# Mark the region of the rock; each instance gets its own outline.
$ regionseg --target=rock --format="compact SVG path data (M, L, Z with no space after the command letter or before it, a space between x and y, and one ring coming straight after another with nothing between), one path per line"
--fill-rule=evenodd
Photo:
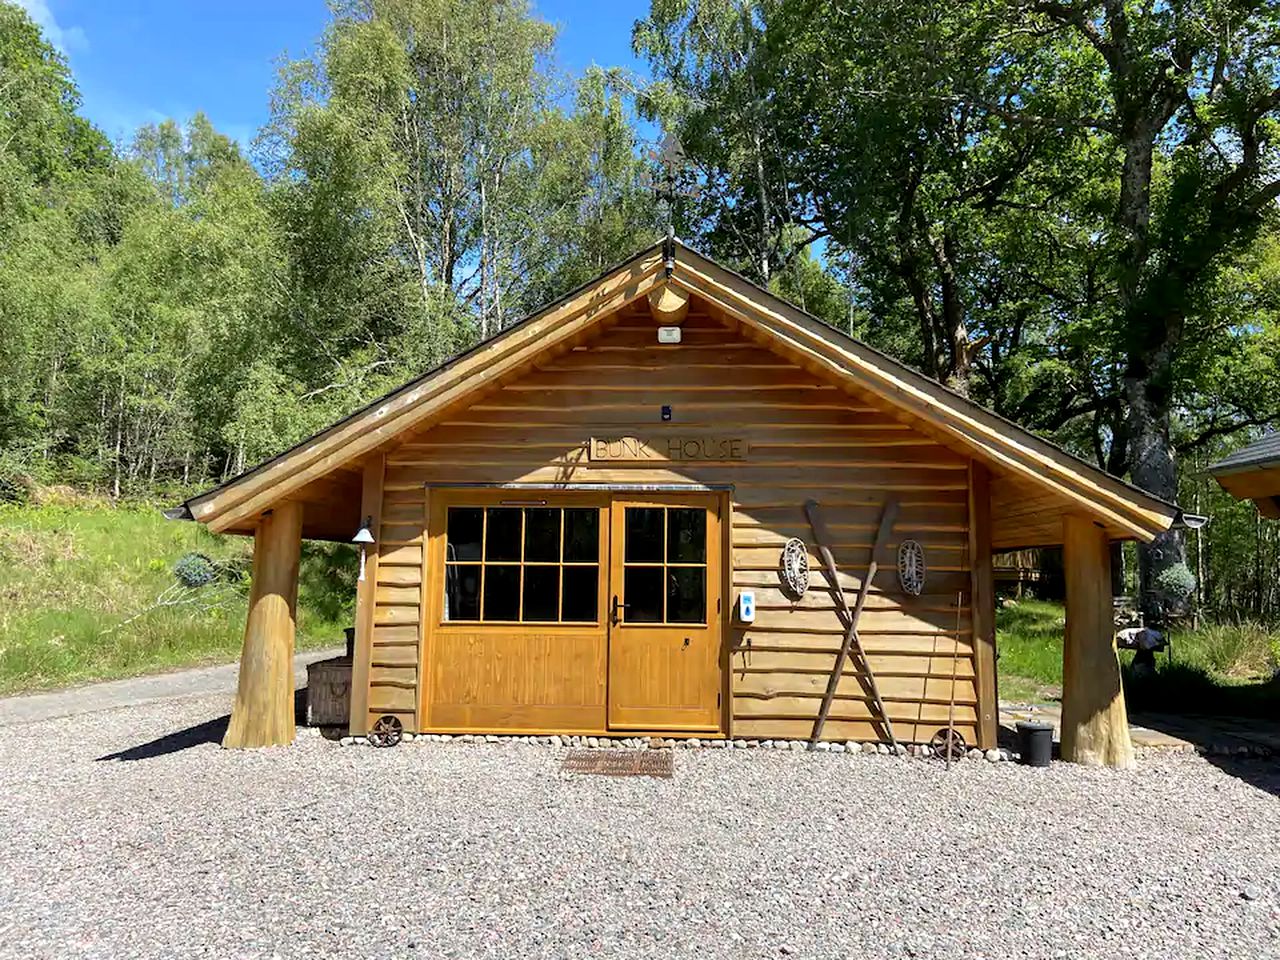
M787 741L781 740L777 740L773 742L773 748L777 750L788 750L790 745Z
M880 743L876 745L877 751L880 755L890 755L892 751L889 745L884 743Z
M560 736L556 735L551 735L548 739L551 746L556 747L562 747L562 742Z
M844 745L848 753L856 753L860 752L860 745L857 741L846 741Z
M878 754L878 745L873 742L867 742L862 744L861 749L861 753L868 755Z
M703 745L699 738L690 738L684 742L688 748L699 748Z
M813 749L819 752L830 752L831 744L825 741L820 741L813 745Z
M598 747L600 742L598 738L594 737L588 737L586 743L587 747L592 748Z
M355 745L368 745L368 738L364 736L357 736L353 738Z
M918 755L924 758L929 758L933 756L933 751L932 747L926 744L919 745Z
M354 744L355 738L351 736L345 736L340 739L340 745L345 746L350 746Z
M908 752L906 746L901 743L897 743L894 752L899 756L906 756Z
M486 743L499 743L499 737L495 735L486 735L484 739Z
M1257 901L1261 896L1261 891L1256 887L1251 886L1243 888L1240 892L1240 897L1247 901Z
M454 739L453 735L443 734L438 737L439 742L449 742Z
M999 762L1004 759L998 749L993 748L987 750L985 753L985 759L991 762Z
M709 747L717 749L723 749L728 746L728 742L724 740L713 740L708 743Z
M743 749L756 745L754 741L748 741L741 739L737 739L733 741L734 748Z
M830 752L835 753L845 753L845 746L841 743L837 742L830 744Z
M983 759L983 752L975 747L968 750L966 756L970 759Z
M661 749L664 745L662 738L655 737L650 739L649 744L651 749Z
M803 752L806 748L806 744L802 741L791 741L789 745L789 749L794 752Z

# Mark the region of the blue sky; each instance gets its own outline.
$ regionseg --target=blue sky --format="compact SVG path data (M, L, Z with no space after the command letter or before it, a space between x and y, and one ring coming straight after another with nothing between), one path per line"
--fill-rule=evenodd
M47 37L67 55L83 96L83 113L114 140L127 140L139 125L171 117L184 120L198 110L206 112L218 129L247 145L267 117L269 93L274 81L277 60L285 53L295 58L311 51L329 16L324 0L24 0L17 0L44 29ZM607 0L531 0L538 15L561 27L556 57L561 68L577 74L591 64L622 66L645 73L629 51L632 22L648 12L648 3Z

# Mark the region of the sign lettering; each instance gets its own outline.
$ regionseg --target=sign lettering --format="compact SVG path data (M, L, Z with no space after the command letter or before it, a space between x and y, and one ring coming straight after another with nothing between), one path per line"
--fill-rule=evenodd
M748 439L739 437L671 436L659 438L616 437L591 438L589 448L590 460L601 462L623 462L668 461L677 462L736 461L745 460L749 451Z

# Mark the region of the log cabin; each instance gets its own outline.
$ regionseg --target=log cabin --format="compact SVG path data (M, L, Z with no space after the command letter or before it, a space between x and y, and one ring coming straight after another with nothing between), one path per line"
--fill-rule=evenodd
M796 308L672 238L654 244L572 293L275 458L176 507L169 515L254 538L252 585L237 694L225 746L286 744L294 738L291 673L300 540L370 540L357 595L350 728L357 735L386 720L409 732L927 741L951 730L969 746L994 747L998 730L992 551L1061 545L1066 579L1062 756L1085 764L1128 766L1133 759L1111 626L1110 542L1147 541L1179 521L1179 509L1101 471Z

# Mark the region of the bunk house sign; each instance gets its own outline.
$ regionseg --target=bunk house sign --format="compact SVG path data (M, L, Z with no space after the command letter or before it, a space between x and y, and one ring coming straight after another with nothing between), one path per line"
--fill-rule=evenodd
M670 436L657 438L617 437L591 438L589 448L591 461L608 462L669 461L696 462L720 462L746 460L749 447L747 438L722 436Z

